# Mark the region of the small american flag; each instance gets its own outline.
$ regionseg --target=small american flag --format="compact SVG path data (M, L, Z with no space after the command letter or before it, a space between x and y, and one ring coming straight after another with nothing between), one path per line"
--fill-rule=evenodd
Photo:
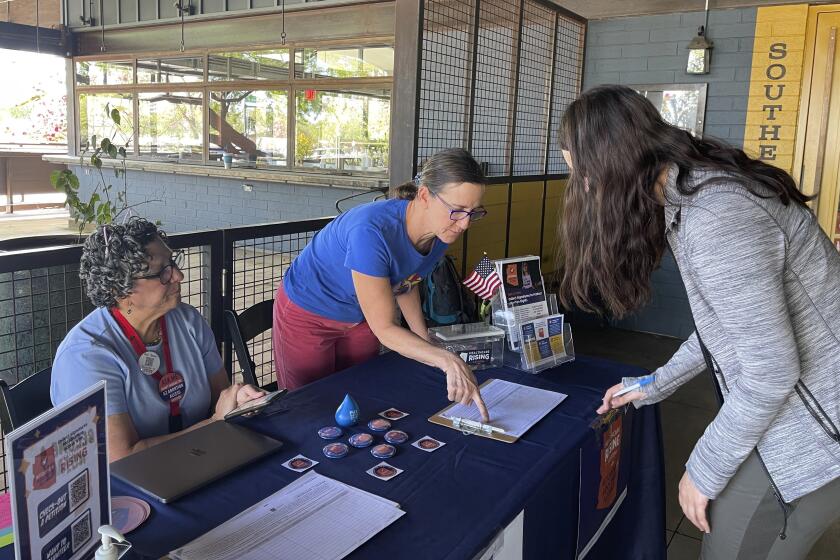
M487 300L491 298L500 286L502 282L499 276L496 272L492 263L488 257L484 255L477 265L473 272L464 280L463 284L482 299Z

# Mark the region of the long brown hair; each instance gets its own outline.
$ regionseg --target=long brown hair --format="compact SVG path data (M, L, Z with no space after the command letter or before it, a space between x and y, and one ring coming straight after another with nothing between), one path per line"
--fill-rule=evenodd
M564 265L559 296L564 306L621 317L643 306L650 300L650 277L660 260L666 245L663 207L656 190L656 182L661 172L672 163L678 165L677 187L680 193L688 196L713 181L735 181L757 196L776 196L786 205L793 201L804 206L809 199L797 189L793 179L784 171L748 156L741 150L714 139L697 139L687 132L665 122L652 104L643 96L627 86L599 86L586 92L570 105L562 120L558 135L561 149L570 151L573 168L566 188L564 210L559 234L561 258ZM695 185L687 181L690 171L697 168L716 169L724 174ZM760 184L772 194L757 189Z

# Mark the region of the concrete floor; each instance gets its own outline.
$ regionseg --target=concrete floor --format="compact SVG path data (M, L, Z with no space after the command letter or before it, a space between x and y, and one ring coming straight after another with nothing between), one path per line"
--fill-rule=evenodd
M717 406L708 372L704 372L685 384L669 398L660 404L664 445L666 484L666 538L669 560L695 560L700 556L701 534L683 515L677 499L678 484L684 472L684 466L694 445L716 413ZM606 358L647 368L653 370L665 363L680 345L681 341L673 338L609 328L579 327L574 330L575 349L578 353ZM840 555L840 521L829 528L811 552L807 560L836 560Z
M69 213L64 209L44 209L42 210L24 211L12 213L0 213L0 240L35 235L59 235L77 233L70 225Z

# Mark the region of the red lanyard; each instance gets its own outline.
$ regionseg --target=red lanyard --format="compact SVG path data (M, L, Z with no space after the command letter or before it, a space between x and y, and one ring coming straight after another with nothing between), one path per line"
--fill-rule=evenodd
M111 312L118 325L139 358L147 351L146 346L134 328L117 308L112 308ZM168 400L170 411L170 432L180 431L181 420L180 415L180 395L176 398L167 398L163 396L164 383L173 381L164 377L159 370L150 375L158 382L162 400ZM180 379L181 375L174 372L170 352L165 317L161 316L160 325L164 358L167 373L166 377L176 376Z

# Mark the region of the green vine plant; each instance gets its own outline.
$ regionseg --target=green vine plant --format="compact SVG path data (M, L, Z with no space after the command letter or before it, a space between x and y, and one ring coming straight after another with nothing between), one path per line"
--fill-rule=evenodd
M105 110L108 117L115 125L110 137L100 138L93 134L87 147L80 156L80 166L87 171L93 168L98 177L97 184L86 201L79 196L80 181L75 172L69 169L51 172L50 181L55 189L66 194L66 203L69 208L71 216L75 221L81 238L88 226L93 224L97 226L112 223L122 216L126 218L133 212L133 208L154 201L149 200L134 204L129 204L127 194L126 160L133 133L123 135L124 142L119 145L115 143L116 135L121 132L122 116L119 109L106 105ZM107 179L103 167L103 156L115 160L114 175L119 182L116 187Z

